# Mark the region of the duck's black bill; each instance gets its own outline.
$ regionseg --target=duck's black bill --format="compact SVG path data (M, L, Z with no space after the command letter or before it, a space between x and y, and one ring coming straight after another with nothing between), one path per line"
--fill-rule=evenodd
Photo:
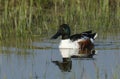
M56 39L61 35L58 31L56 34L51 37L51 39Z

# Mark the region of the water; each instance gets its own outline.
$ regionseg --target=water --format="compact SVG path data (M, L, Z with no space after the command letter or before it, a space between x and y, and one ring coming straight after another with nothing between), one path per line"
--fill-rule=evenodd
M24 46L24 47L20 46L16 46L16 44L10 43L7 45L8 44L1 45L0 54L0 79L119 79L120 77L120 42L119 44L120 40L118 39L111 40L109 39L97 39L95 42L95 48L97 52L97 56L96 54L93 58L73 58L66 63L62 62L62 57L58 48L58 39L57 41L53 40L54 41L50 40L39 41L34 40L29 43L22 42L19 44ZM25 48L24 44L25 44L30 47L27 48Z

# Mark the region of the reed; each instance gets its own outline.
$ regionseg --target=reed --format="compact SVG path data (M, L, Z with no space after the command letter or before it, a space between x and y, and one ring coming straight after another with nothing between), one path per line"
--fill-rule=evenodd
M45 34L47 35L51 34L53 30L56 30L59 25L63 23L66 23L70 25L73 30L73 33L80 32L85 30L92 29L98 31L99 33L106 32L110 32L114 33L115 32L119 32L120 28L119 29L120 21L120 1L118 0L69 0L45 0L0 0L0 38L2 38L13 35L16 36L36 35L41 35Z

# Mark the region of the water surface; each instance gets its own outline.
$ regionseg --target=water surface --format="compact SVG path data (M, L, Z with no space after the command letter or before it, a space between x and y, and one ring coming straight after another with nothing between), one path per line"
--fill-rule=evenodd
M59 40L55 41L57 40L33 40L27 43L27 42L22 41L18 44L19 41L16 42L18 43L13 43L11 40L11 43L1 44L0 55L0 79L119 79L120 77L120 42L119 44L120 40L118 39L97 39L95 42L95 48L97 52L97 56L96 54L93 58L73 58L67 63L63 63L62 61L62 57L58 48ZM27 46L26 48L24 47ZM20 43L20 47L19 45Z

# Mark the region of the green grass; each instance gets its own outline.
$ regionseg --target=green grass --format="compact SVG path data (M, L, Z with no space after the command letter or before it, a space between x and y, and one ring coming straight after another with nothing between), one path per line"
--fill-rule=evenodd
M72 33L81 32L85 30L91 29L95 30L100 33L104 32L105 33L114 33L119 32L120 28L119 29L120 21L120 1L118 0L0 0L0 38L2 38L7 37L12 35L20 37L22 36L41 35L45 34L48 35L52 33L54 29L55 30L56 30L60 24L65 23L69 24L70 26L73 30Z

